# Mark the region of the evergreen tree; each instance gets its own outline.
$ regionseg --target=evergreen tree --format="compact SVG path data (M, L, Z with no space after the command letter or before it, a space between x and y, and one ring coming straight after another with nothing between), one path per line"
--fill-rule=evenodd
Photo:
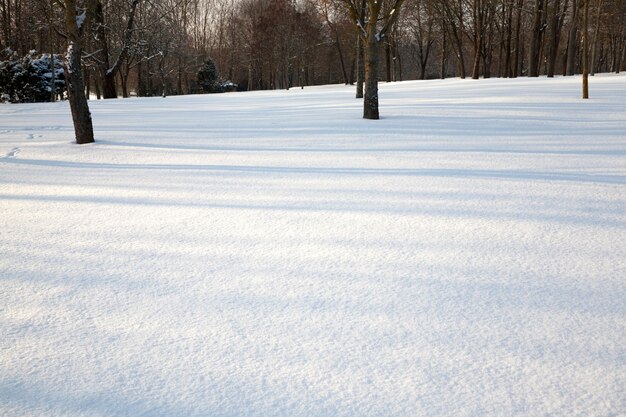
M199 86L202 92L211 93L222 92L221 84L219 81L219 75L215 64L213 60L209 57L204 63L198 72L197 77Z
M0 101L4 101L16 103L43 102L49 101L50 95L52 78L50 70L50 55L43 55L38 58L34 57L36 51L31 51L26 55L22 57L18 57L16 53L7 49L4 53L4 60L0 61ZM62 61L57 57L55 57L55 81L56 91L62 94L64 87L64 81L62 65Z

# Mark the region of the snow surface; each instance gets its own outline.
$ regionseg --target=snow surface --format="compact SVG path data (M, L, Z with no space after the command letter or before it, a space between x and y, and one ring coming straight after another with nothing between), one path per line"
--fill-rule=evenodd
M580 100L580 78L496 80L453 80L381 84L381 121L364 121L352 87L332 86L281 91L91 102L97 144L75 146L67 103L0 106L0 415L257 416L625 416L626 408L626 75L591 78L591 101Z

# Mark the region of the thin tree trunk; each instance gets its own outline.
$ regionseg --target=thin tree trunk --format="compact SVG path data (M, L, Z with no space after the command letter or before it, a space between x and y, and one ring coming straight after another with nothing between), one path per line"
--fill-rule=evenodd
M100 56L100 63L99 65L102 84L102 94L105 99L113 98L117 97L114 75L109 72L110 65L109 58L109 50L103 11L103 6L101 1L97 1L95 5L95 11L94 16L98 42L99 42Z
M143 79L143 71L142 66L143 68L141 61L137 64L136 70L137 74L137 94L140 98L146 95L144 82Z
M594 32L591 49L590 75L594 76L595 74L596 52L597 46L599 33L601 12L603 0L598 0L598 3L596 13L595 25Z
M472 79L476 80L479 79L480 73L480 56L482 48L483 38L483 15L482 4L477 0L472 1L473 7L473 14L474 38L474 53L472 69Z
M529 77L539 77L540 57L540 48L543 29L543 17L544 0L535 0L535 8L533 20L533 27L529 51Z
M357 66L356 77L357 75L356 86L356 99L363 98L364 94L363 90L364 86L364 54L363 41L360 35L360 28L357 32L357 46L356 44L357 52L357 56L356 60Z
M501 76L505 78L511 78L511 47L513 40L513 6L512 2L504 12L503 17L504 24L502 28L503 43L502 46L504 57L502 60L502 71Z
M554 0L554 4L552 9L552 13L550 23L548 54L547 72L547 76L551 78L554 77L555 72L561 33L564 18L564 14L567 9L567 3L565 3L565 8L561 11L561 0Z
M349 84L348 78L345 66L344 59L338 35L336 35L335 40L335 44L338 52L343 79L345 85Z
M250 52L248 67L248 86L247 90L251 92L254 88L253 83L253 67L251 54Z
M122 91L122 97L124 98L128 98L129 96L127 85L128 79L127 74L125 74L123 70L118 72L120 78Z
M622 69L622 65L626 65L626 36L622 33L620 42L621 48L621 52L618 52L617 63L616 61L615 71L618 75Z
M53 42L54 37L53 34L53 26L52 24L54 8L54 0L50 0L50 5L49 33L48 33L50 44L50 63L51 79L50 84L51 90L50 101L55 103L56 99L56 77L55 60Z
M578 51L577 43L578 27L577 29L578 7L578 0L572 0L572 20L569 32L568 40L567 53L567 75L573 75L576 73L577 49Z
M386 82L391 82L392 78L392 70L391 65L392 67L391 58L391 50L389 42L389 40L388 39L386 43L385 41L385 64L386 76L385 78Z
M446 76L446 61L447 51L446 32L444 28L444 23L442 19L442 45L441 49L440 72L440 78L445 80Z
M88 101L90 98L90 75L91 75L89 70L83 66L84 80L85 93L85 97L86 97Z
M356 57L357 65L356 99L364 98L365 63L364 60L364 38L362 35L362 27L356 27L357 41L357 59ZM366 0L361 0L359 8L355 10L355 14L354 18L358 18L362 23L365 19L366 9Z
M521 31L522 9L524 4L524 0L517 0L516 20L515 43L515 49L513 57L513 66L512 77L515 78L520 75L520 64L519 59L521 55Z
M583 30L582 57L583 55L582 64L582 70L583 74L582 78L583 84L583 99L589 99L588 74L588 12L589 0L584 0L583 13Z
M461 79L466 79L465 59L463 49L463 43L461 38L458 33L457 29L453 29L453 34L455 38L458 53L457 58L458 63L459 75Z

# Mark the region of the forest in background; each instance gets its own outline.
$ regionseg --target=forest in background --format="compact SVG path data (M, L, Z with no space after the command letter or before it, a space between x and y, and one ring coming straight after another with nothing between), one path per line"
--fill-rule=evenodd
M82 63L87 93L99 97L170 95L200 92L198 72L209 58L213 61L223 82L231 81L241 90L276 89L331 83L354 83L359 75L358 30L345 4L349 2L364 13L366 0L86 0L77 2L82 48ZM377 78L386 81L455 77L499 77L573 75L582 72L583 0L406 0L381 43ZM23 57L32 54L63 54L67 48L63 3L55 0L0 0L0 48L5 56ZM589 0L588 23L590 72L617 72L626 69L626 2L622 0ZM393 1L384 0L382 9L389 11Z

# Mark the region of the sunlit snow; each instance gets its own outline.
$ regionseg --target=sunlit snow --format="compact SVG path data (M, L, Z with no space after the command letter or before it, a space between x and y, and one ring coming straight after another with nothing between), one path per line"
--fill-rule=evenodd
M327 86L285 91L90 101L97 143L75 146L68 104L0 105L0 415L143 416L623 416L626 409L626 76L604 75L591 78L591 100L581 101L580 78L428 81L380 84L381 121L364 121L352 86Z

